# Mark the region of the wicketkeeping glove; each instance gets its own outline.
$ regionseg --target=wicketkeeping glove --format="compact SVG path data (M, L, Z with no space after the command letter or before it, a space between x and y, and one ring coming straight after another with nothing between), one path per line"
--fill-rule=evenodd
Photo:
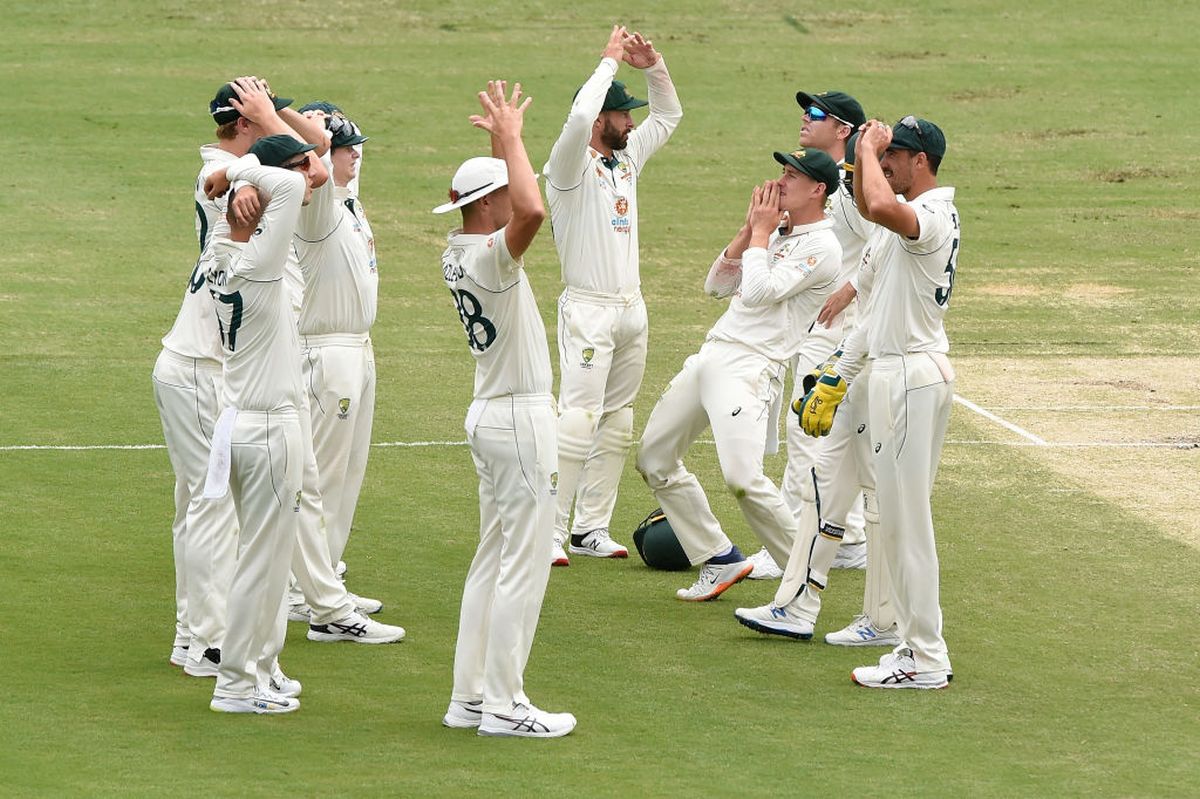
M823 374L832 372L842 354L842 350L838 349L828 359L802 378L802 385L803 391L807 394L812 389Z
M829 434L838 405L844 398L848 388L847 383L835 372L830 371L822 375L811 390L802 398L793 403L792 409L799 417L800 426L807 435L814 437L821 437Z

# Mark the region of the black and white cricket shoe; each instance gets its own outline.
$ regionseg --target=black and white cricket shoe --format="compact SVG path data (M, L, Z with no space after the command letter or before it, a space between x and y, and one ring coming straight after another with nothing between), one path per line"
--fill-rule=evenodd
M308 640L319 642L328 642L347 641L366 644L380 644L397 642L403 640L405 636L404 628L394 625L383 624L370 619L358 612L354 612L334 622L323 624L310 623L307 635Z
M549 713L541 710L530 704L514 702L510 711L504 714L482 713L478 734L482 736L522 737L537 738L556 738L569 734L576 726L576 719L571 713Z
M451 700L447 711L442 720L442 724L447 727L461 729L480 727L482 716L482 700L467 701Z
M852 673L852 680L861 686L875 688L941 689L947 686L952 676L950 670L946 669L921 672L917 670L912 650L908 648L901 648L881 657L878 666L867 666L855 668Z

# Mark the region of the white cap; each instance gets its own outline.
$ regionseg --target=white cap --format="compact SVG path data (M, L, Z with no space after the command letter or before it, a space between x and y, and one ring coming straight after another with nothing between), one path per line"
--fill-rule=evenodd
M450 202L434 208L432 212L436 214L442 214L466 205L508 184L507 164L503 160L491 157L476 157L467 160L459 167L454 176L450 193Z

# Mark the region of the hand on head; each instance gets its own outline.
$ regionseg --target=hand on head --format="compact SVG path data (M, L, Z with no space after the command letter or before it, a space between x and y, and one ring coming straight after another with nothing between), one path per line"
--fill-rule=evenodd
M862 148L866 148L866 153L872 153L877 157L882 155L890 144L892 139L892 130L887 124L875 119L871 119L862 127L856 147L856 156L863 152Z
M244 117L251 122L258 123L276 113L268 85L265 81L253 76L243 76L236 79L230 83L236 96L230 99L230 105Z

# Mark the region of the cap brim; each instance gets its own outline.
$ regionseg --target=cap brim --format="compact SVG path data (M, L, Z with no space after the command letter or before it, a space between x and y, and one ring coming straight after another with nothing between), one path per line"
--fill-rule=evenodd
M273 100L273 104L276 111L280 110L289 106L293 103L293 98L285 98L275 97Z
M812 96L804 92L796 92L796 100L802 109L806 109L814 103Z
M629 101L613 107L602 109L606 111L610 110L623 111L632 110L638 108L644 107L649 105L648 101L635 98L631 98Z
M508 185L507 179L498 185L489 186L487 190L478 192L462 197L457 201L446 203L438 206L431 210L433 214L443 214L462 207L490 194Z
M789 154L777 151L773 153L774 158L779 164L794 167L792 168L800 169L799 165Z
M369 137L360 135L352 137L348 140L343 142L331 142L331 148L354 146L360 144L369 140Z

